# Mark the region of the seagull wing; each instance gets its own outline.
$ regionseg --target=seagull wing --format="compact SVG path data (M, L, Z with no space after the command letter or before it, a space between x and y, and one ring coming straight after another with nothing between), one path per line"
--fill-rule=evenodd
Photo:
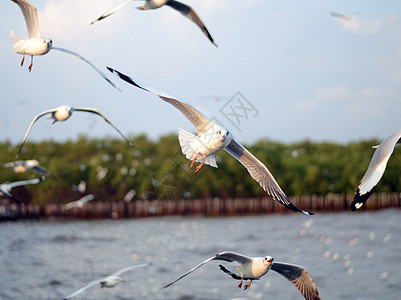
M242 165L246 167L252 178L256 180L260 185L267 193L286 207L291 210L297 212L301 212L308 215L313 215L313 213L307 212L299 209L294 205L290 201L282 190L277 182L265 165L261 162L239 143L233 139L232 140L229 145L224 149L231 155L237 159Z
M45 168L41 166L35 166L31 168L33 169L31 170L33 170L38 173L47 177L50 177L51 175L51 173Z
M77 57L82 60L88 64L101 76L110 84L115 88L120 91L121 91L120 89L116 87L114 83L109 79L108 79L106 75L98 69L98 68L85 58L79 54L70 50L69 50L62 48L56 47L52 47L52 49L60 51L71 54Z
M155 94L164 101L174 106L196 127L198 134L202 135L205 132L211 127L215 125L210 121L202 114L190 105L182 101L163 93L152 90L135 81L130 77L120 72L109 67L107 67L109 71L113 73L118 75L121 79L139 88L144 90Z
M170 0L165 4L175 9L188 18L197 25L213 44L217 47L217 45L214 41L212 37L204 24L196 12L190 7L180 2L172 0Z
M22 203L21 201L16 198L11 194L0 187L0 195L2 194L9 198L10 199L18 203Z
M57 109L53 109L51 110L50 110L43 112L40 114L34 117L30 125L29 126L22 143L16 156L17 156L17 158L20 153L31 129L34 123L40 118L48 114L50 114L56 112Z
M64 300L70 299L83 292L87 289L93 286L94 285L99 284L101 280L93 280L95 281L91 281L90 283L74 292L70 294L65 297L64 296Z
M246 263L251 261L251 258L244 256L243 255L231 252L222 252L214 256L209 258L196 266L172 282L162 287L162 288L166 288L185 277L191 273L205 264L213 260L221 260L225 261L230 262L236 261L242 264L242 263Z
M77 206L77 204L79 200L75 200L77 201L72 201L65 204L66 209L68 210L76 206Z
M20 164L18 163L21 161L14 161L16 162L11 162L2 164L1 167L13 167Z
M32 4L25 0L11 0L19 6L24 16L25 21L28 32L29 38L41 38L41 36L39 28L37 11L35 7Z
M124 135L118 128L114 125L101 113L98 110L90 108L74 108L74 111L81 111L86 112L93 113L99 116L100 116L110 125L125 139L128 144L132 145L132 144Z
M113 14L117 11L124 7L125 5L132 1L133 0L126 0L126 1L120 4L114 8L109 11L108 11L103 14L97 19L91 22L90 25L94 24L95 22L100 21L108 17Z
M302 267L297 265L290 264L284 263L274 262L271 267L271 269L277 272L282 275L294 284L304 297L307 300L317 300L321 299L318 292L317 288L308 272Z
M82 204L84 204L88 202L93 200L95 198L94 194L89 194L85 196L78 200L76 201L79 202Z
M351 204L351 210L354 211L362 206L368 199L374 191L378 183L383 175L386 168L387 163L397 143L401 143L401 129L399 131L393 134L388 137L379 145L374 153L368 168L361 181L360 185L359 185L355 195L354 200Z
M112 276L117 276L117 277L124 273L128 271L130 271L137 268L147 267L148 266L153 264L151 263L144 263L146 264L141 264L128 267L120 270L112 274Z
M31 179L33 180L17 181L9 184L9 185L11 189L18 186L28 185L32 184L36 184L44 180L46 178L44 177L40 177L42 178Z

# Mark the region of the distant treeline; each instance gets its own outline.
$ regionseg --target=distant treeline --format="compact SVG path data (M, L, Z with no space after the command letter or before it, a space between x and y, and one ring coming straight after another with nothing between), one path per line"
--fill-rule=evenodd
M155 143L142 134L133 139L134 147L129 147L125 142L118 139L90 139L82 135L75 141L60 142L48 141L37 143L27 142L18 160L37 159L41 165L52 173L52 177L37 185L15 188L12 193L26 203L64 203L78 199L83 195L74 188L83 180L87 187L85 194L92 193L96 195L95 200L110 201L122 200L129 191L135 191L134 199L154 200L159 199L211 198L215 197L228 198L246 198L265 197L266 193L262 189L250 176L247 171L239 162L222 150L217 156L218 169L205 165L196 175L190 167L190 162L181 152L177 136L172 134L162 137ZM287 144L266 140L262 140L252 145L245 145L254 155L266 165L288 196L336 194L353 194L368 166L375 149L371 147L380 143L377 139L350 143L345 145L325 142L319 143L308 141ZM387 193L401 191L401 149L396 149L376 190ZM14 173L12 169L2 168L0 172L0 183L29 179L40 176L31 171L24 173ZM2 142L0 146L0 164L15 160L19 145Z

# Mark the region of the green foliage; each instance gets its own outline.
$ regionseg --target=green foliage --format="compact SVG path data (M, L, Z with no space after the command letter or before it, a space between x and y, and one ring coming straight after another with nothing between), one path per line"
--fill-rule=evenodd
M23 201L42 204L49 202L65 203L80 198L81 194L71 188L84 180L87 185L86 193L95 193L97 200L114 201L123 199L127 192L133 188L136 192L135 199L187 198L214 197L262 197L266 194L259 185L249 175L246 169L225 151L221 151L217 156L218 169L205 165L197 174L189 167L191 162L182 154L176 134L161 137L157 142L149 140L143 134L133 139L134 147L130 147L123 141L115 139L90 139L81 135L76 142L69 141L58 143L50 140L37 143L26 143L19 159L36 159L54 175L37 185L16 188L12 191L14 195L22 197ZM371 147L381 142L376 140L363 141L342 145L331 143L316 143L309 141L304 141L287 145L262 139L255 144L247 146L248 150L266 165L287 195L303 195L335 193L354 193L368 166L375 149ZM395 192L401 190L401 178L399 174L401 167L401 146L390 158L385 174L380 182L377 190L381 192ZM31 171L15 174L11 168L2 168L0 174L0 183L35 178L40 176ZM6 141L0 144L0 164L13 161L20 145L13 145Z

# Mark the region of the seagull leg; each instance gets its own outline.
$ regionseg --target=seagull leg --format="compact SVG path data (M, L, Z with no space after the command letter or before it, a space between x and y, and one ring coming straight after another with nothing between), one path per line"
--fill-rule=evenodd
M25 53L23 53L23 58L21 62L21 66L22 68L25 58Z
M31 72L33 64L33 55L31 55L31 63L28 69L29 69L29 72Z
M241 269L237 268L237 269L241 274L241 281L238 286L238 288L241 288L243 283L243 274Z
M203 160L201 164L196 167L195 173L197 173L201 168L204 164L205 160L207 156L205 155Z
M251 281L244 287L244 290L248 289L250 286L253 280L249 280Z
M195 163L199 153L197 153L190 166L190 168L192 168L194 164Z

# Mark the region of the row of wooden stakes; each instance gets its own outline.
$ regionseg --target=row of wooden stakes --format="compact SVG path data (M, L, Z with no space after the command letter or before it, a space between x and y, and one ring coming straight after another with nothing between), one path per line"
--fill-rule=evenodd
M114 219L129 218L137 218L155 216L170 216L174 215L187 216L211 216L209 217L246 215L269 214L277 213L286 214L293 213L275 200L274 202L271 198L249 198L245 199L219 198L209 198L207 199L181 199L170 200L166 199L150 200L137 200L127 203L123 201L111 202L103 202L96 201L90 202L81 208L66 209L65 205L52 203L41 206L36 204L18 205L13 204L0 206L0 219L24 219L58 217L90 219L95 219L110 218ZM327 195L318 195L294 197L290 197L291 202L298 207L311 212L334 212L347 211L349 206L353 199L353 195L335 194L329 194ZM392 207L401 207L401 193L393 193L389 194L373 194L360 211L369 210L374 210Z

